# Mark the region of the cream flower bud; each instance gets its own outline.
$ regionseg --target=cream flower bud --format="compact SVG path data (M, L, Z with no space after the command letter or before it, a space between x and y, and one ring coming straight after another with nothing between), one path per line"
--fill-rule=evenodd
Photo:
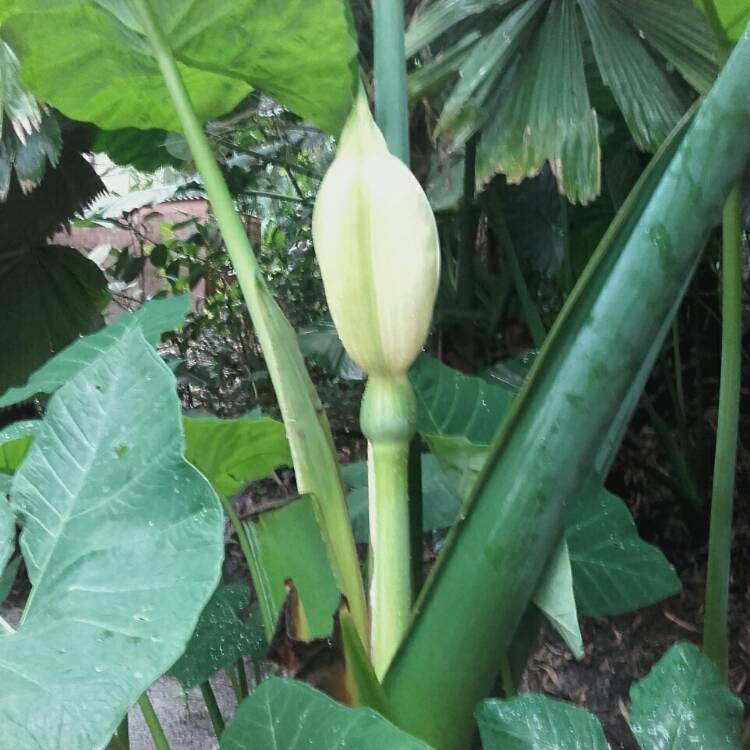
M330 311L343 344L351 358L370 376L397 376L405 373L421 350L428 332L438 287L440 258L437 229L429 202L417 180L406 166L389 152L384 139L373 119L365 96L360 93L343 130L337 154L321 184L313 215L313 237Z

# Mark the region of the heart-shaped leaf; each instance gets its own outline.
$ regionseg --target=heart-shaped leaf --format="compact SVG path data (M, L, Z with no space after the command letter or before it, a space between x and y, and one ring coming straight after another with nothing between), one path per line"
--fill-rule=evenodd
M222 736L220 750L355 750L430 750L425 743L403 732L369 708L347 708L302 682L284 680L272 677L263 682L239 707L233 719Z
M241 612L248 602L248 589L243 585L234 584L218 587L200 617L199 621L184 653L171 669L172 673L185 689L204 683L219 670L228 668L242 656L247 655L258 658L264 655L267 647L262 624L256 610L246 620L241 617Z
M183 457L183 438L173 376L136 328L70 380L50 400L46 416L11 487L12 508L22 524L21 547L32 587L17 633L0 637L0 721L5 746L17 748L43 747L50 750L89 750L105 746L123 715L152 681L167 670L182 652L218 580L223 553L223 514L211 486Z
M630 691L631 703L630 726L642 750L735 750L740 747L740 727L743 708L740 699L729 690L712 661L693 644L683 642L674 646L657 663L646 677L633 685Z
M484 750L609 750L601 725L594 715L573 705L538 694L526 694L507 701L494 699L483 701L475 712Z
M596 483L590 482L584 488L570 508L566 522L566 537L570 554L576 600L581 613L593 616L602 616L618 614L651 604L680 591L681 583L674 570L658 548L643 541L638 535L633 519L623 502Z
M356 79L356 45L346 4L338 0L280 0L271 3L257 0L149 0L172 49L198 115L205 121L231 111L255 86L297 114L313 120L324 129L338 133L351 106ZM93 122L105 129L130 127L180 130L162 78L145 39L135 3L131 0L31 0L23 4L23 11L3 22L3 34L20 59L23 79L32 92L74 119Z

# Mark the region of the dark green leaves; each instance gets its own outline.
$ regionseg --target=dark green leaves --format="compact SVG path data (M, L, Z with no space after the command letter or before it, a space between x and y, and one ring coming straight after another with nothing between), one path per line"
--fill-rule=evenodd
M537 173L544 162L549 163L560 188L572 201L589 202L600 192L600 144L597 119L588 93L593 76L584 67L590 41L602 79L614 96L637 143L651 151L660 144L685 110L687 89L670 70L671 65L692 86L705 93L716 75L716 48L710 28L689 0L532 0L458 3L438 0L416 15L408 34L409 55L430 44L430 51L414 75L418 85L453 76L455 83L440 114L439 127L451 134L451 148L458 151L473 133L480 131L477 172L479 180L486 180L499 170L513 183Z
M585 710L564 702L554 700L542 695L526 694L506 701L488 700L479 705L475 713L482 741L483 750L609 750L602 728L595 716Z
M349 709L302 682L287 681L272 677L266 680L239 707L233 719L222 736L220 750L358 750L429 750L429 746L401 731L369 708Z
M559 188L573 201L587 202L597 195L600 189L600 171L597 121L589 100L584 71L583 56L577 18L576 0L552 0L539 30L534 36L527 51L520 59L513 75L495 90L488 122L483 131L478 152L478 177L484 181L499 171L505 174L509 182L514 183L538 172L546 161L556 175Z
M54 114L43 110L34 98L20 83L18 60L9 46L0 38L0 203L7 198L13 171L25 193L37 186L43 178L48 162L53 166L57 164L62 144L60 130Z
M609 88L621 110L637 144L644 150L654 151L667 136L678 121L685 109L668 77L637 36L632 33L627 21L609 0L578 0L585 19L602 79Z
M47 361L52 354L62 349L83 334L92 332L104 325L100 311L106 288L106 280L97 266L72 247L44 246L14 253L0 253L0 288L3 322L0 332L0 349L9 355L0 359L0 394L9 387L20 384L37 368Z
M242 656L247 655L257 658L263 657L267 647L260 618L251 614L246 620L241 614L248 602L248 589L243 585L234 584L219 587L214 593L201 615L195 630L184 653L172 667L171 672L185 689L204 683L219 670L229 668Z
M172 375L137 329L133 329L92 363L82 369L54 395L29 453L12 482L12 508L22 524L21 547L33 588L17 633L0 637L0 678L4 686L0 715L4 743L11 747L37 747L88 750L104 746L127 709L156 677L166 671L183 651L199 615L217 583L223 552L223 518L217 498L204 478L184 460L179 406Z
M82 369L118 343L127 331L140 327L146 340L153 345L157 344L162 333L180 327L189 306L189 298L185 296L175 296L162 299L151 300L134 313L125 312L120 314L113 324L94 334L74 341L71 345L59 353L33 374L23 386L11 389L0 395L0 407L20 402L38 393L52 393Z
M630 691L631 702L629 724L641 750L737 750L740 745L739 735L742 713L742 703L722 681L713 663L694 644L678 643L668 651L645 678L633 684ZM527 694L506 701L486 700L475 711L484 750L609 750L601 726L594 715L573 705L535 694Z
M736 750L739 746L739 731L742 714L742 703L723 682L713 663L694 644L678 643L653 667L648 676L631 687L630 726L642 750Z
M327 550L316 519L312 497L306 494L279 508L266 510L245 525L255 567L251 572L266 632L272 633L276 625L277 616L287 596L285 581L291 579L299 595L310 630L310 637L326 637L331 633L332 616L339 603L339 593L332 573Z
M595 483L588 483L571 506L566 522L566 539L569 547L576 601L582 614L596 616L615 615L648 605L680 591L681 585L675 571L658 548L644 542L638 535L633 519L622 501Z
M303 117L310 118L326 130L337 134L350 108L356 80L356 46L345 4L337 0L271 3L256 0L150 0L169 41L199 117L204 121L229 112L255 87ZM106 129L129 127L179 130L178 122L161 77L145 39L133 0L33 0L24 4L23 11L4 22L3 31L21 60L24 80L34 93L74 119L93 122Z

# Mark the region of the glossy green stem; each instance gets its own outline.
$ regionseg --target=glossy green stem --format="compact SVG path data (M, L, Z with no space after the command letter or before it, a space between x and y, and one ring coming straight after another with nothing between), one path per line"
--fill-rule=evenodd
M406 58L404 40L404 7L403 0L373 0L372 5L373 18L374 46L375 111L376 119L391 152L409 166L410 161L407 90L406 81Z
M466 519L457 523L416 604L414 619L383 683L397 724L441 750L467 748L473 730L472 711L493 685L508 645L562 530L563 508L589 477L595 459L657 339L669 333L665 321L683 295L701 252L706 234L714 226L723 203L750 155L750 141L745 137L750 125L750 34L736 48L675 151L668 148L655 158L656 176L648 169L578 282L547 339L492 448L484 470L468 502Z
M325 415L308 375L293 331L268 291L243 224L234 207L233 201L196 114L168 41L160 26L150 0L133 0L145 33L168 90L224 240L259 340L287 430L299 492L313 494L317 519L327 548L332 570L340 591L346 596L362 642L368 644L368 618L363 585L331 435Z
M361 420L362 431L368 441L368 477L370 548L370 572L371 652L373 667L378 678L382 678L403 636L411 613L412 597L411 554L408 485L408 465L409 445L415 430L415 403L413 391L407 378L393 379L372 376L368 381L362 403Z
M142 713L153 742L155 750L171 750L170 746L157 715L147 694L145 692L138 698L138 703Z
M209 682L205 682L200 685L201 693L208 712L215 735L220 740L225 727L224 721L214 692Z
M740 186L736 185L724 207L721 276L722 298L722 346L719 405L713 479L705 607L703 648L706 654L713 659L725 679L728 671L728 609L733 501L740 404L742 329L742 201Z

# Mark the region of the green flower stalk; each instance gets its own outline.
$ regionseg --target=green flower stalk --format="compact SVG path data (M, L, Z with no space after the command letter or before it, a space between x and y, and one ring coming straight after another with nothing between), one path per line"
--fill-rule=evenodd
M330 311L346 351L369 377L361 409L361 427L368 441L371 576L370 591L372 660L378 677L384 675L405 629L411 610L410 556L407 478L408 444L415 431L414 396L406 374L423 345L428 332L439 281L440 258L437 229L431 207L419 183L402 161L390 154L384 139L373 119L365 95L361 92L343 130L337 154L320 187L313 216L313 235Z

